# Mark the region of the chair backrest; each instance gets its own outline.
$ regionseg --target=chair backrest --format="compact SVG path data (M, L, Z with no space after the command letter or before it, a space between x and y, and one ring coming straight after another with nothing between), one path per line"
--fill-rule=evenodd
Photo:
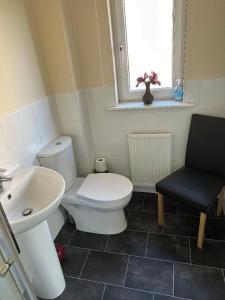
M214 117L197 114L193 114L192 117L188 140L187 146L186 153L185 165L191 167L200 169L207 172L213 173L220 176L225 177L225 118Z

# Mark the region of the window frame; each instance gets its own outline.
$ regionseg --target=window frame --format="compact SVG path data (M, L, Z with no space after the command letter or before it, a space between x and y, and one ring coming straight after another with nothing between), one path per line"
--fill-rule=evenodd
M129 74L128 53L126 39L126 31L124 9L124 0L108 0L108 7L109 11L111 36L113 49L114 61L114 69L119 101L134 101L141 100L143 95L143 89L139 89L136 91L129 90ZM156 89L152 88L156 100L171 99L173 98L173 89L175 85L175 80L179 78L183 80L184 74L184 42L185 38L186 16L186 0L173 0L173 34L172 57L172 87Z

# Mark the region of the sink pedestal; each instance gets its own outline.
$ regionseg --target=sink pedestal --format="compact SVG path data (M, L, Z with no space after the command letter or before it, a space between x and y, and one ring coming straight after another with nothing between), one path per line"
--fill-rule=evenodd
M56 251L47 222L48 221L43 221L43 222L31 229L22 233L16 234L16 238L21 251L20 257L31 283L37 296L44 299L52 299L58 297L62 293L65 288L65 282L63 274L58 257Z

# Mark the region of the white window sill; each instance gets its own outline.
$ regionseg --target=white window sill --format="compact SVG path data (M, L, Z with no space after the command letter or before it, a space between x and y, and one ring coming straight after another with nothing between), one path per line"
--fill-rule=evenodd
M176 100L156 100L150 105L146 105L141 101L140 101L120 102L118 105L111 107L110 107L107 109L113 111L126 110L140 110L159 109L167 109L186 108L190 108L194 107L194 104L193 103L174 101Z

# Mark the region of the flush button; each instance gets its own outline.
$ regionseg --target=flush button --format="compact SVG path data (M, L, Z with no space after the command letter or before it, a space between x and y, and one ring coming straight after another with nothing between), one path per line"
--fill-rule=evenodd
M59 142L56 142L55 145L61 145L63 143Z

